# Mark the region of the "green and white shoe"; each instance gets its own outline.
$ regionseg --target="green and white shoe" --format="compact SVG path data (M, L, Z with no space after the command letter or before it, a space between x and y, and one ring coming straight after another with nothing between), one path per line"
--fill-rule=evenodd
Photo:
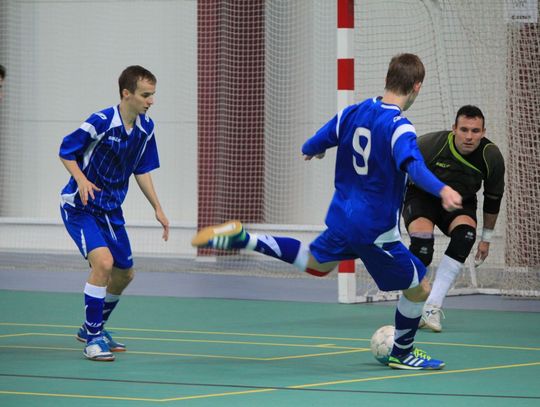
M194 236L191 242L192 246L200 248L210 248L226 250L242 248L246 246L246 233L241 222L237 220L232 220L219 225L214 225L203 228Z

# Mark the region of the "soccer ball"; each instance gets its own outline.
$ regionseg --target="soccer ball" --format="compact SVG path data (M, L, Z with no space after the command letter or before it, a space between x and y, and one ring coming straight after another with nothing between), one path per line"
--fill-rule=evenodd
M380 327L373 335L371 339L371 350L374 357L382 364L387 365L388 361L394 342L394 336L395 330L394 326L390 325L385 325L387 326Z

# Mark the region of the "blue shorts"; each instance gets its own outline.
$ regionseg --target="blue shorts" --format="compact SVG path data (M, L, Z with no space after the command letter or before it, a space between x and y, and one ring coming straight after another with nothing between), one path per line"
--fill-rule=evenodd
M100 216L96 216L67 205L60 208L62 218L65 226L68 232L78 247L82 255L87 259L90 252L99 247L108 247L114 259L114 266L121 269L130 269L133 265L132 254L129 239L124 225L111 224L107 215Z
M359 258L362 262L380 290L385 291L404 290L418 285L426 273L426 268L419 259L415 256L399 241L380 244L358 244L336 235L327 229L310 244L310 251L319 263L339 261Z

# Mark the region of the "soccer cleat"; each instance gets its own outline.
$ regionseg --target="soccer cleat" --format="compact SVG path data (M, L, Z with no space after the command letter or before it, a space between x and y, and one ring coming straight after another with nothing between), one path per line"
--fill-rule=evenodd
M103 336L98 336L90 341L86 346L83 352L84 356L89 359L95 361L115 361L115 356L111 352L108 345L105 340Z
M389 355L388 366L395 369L414 370L435 370L442 369L445 365L444 361L433 359L425 352L417 348L415 348L408 354L401 356L397 356Z
M107 344L111 352L123 352L127 350L125 344L115 341L107 330L103 329L101 334L104 340ZM76 335L76 339L81 342L87 342L88 335L86 330L83 325L79 330Z
M426 304L423 311L421 319L419 325L420 328L428 328L435 332L442 332L441 317L444 319L445 317L443 312L441 308L437 306L429 304Z
M191 241L192 246L203 248L207 247L211 248L227 250L233 248L240 248L235 246L235 244L243 242L246 238L246 234L240 221L236 220L231 221L218 225L214 225L206 227L200 230Z

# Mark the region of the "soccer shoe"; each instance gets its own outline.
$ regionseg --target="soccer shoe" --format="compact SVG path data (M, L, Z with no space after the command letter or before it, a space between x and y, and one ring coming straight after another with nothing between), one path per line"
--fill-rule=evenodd
M417 348L415 348L409 353L403 356L397 356L389 355L388 366L394 369L415 370L435 370L442 369L445 365L444 361L433 359L423 351Z
M101 334L104 340L107 344L111 352L123 352L127 350L125 344L115 341L107 330L103 329ZM87 338L88 338L86 329L82 325L76 335L76 339L81 342L87 342Z
M191 241L192 246L197 247L204 248L206 247L225 250L233 248L235 243L239 243L244 240L246 235L241 222L237 220L232 220L219 225L214 225L206 227L200 230Z
M428 328L435 332L442 332L441 316L443 320L445 317L443 312L441 308L437 306L429 304L426 304L423 310L422 316L419 325L420 328Z
M83 352L84 356L88 359L95 361L115 361L115 356L111 352L108 345L105 340L102 336L98 336L89 342L86 346Z

